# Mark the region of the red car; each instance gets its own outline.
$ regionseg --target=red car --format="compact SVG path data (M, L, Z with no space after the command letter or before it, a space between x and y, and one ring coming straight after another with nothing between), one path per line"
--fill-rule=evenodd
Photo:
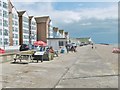
M0 48L0 54L6 53L5 52L5 50Z

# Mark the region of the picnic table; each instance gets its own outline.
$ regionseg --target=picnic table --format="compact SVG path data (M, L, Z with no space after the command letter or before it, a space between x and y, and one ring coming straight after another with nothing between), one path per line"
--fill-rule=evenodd
M20 62L23 60L28 60L28 63L32 61L31 60L33 61L33 57L34 51L30 50L26 51L22 51L16 54L15 59L14 57L14 62L16 62L16 60L20 60Z

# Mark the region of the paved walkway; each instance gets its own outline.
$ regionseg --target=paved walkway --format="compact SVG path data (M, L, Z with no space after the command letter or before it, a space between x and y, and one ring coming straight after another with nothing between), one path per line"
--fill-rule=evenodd
M14 88L27 88L25 87L32 88L117 88L118 86L118 81L117 70L112 67L111 67L110 61L106 60L105 60L98 54L96 49L92 50L91 47L92 46L83 46L85 47L80 47L77 49L78 51L79 52L60 55L60 57L56 57L54 60L50 61L44 61L42 64L41 62L37 63L21 64L11 64L10 62L4 63L3 62L2 69L3 76L2 79L2 85L3 87Z

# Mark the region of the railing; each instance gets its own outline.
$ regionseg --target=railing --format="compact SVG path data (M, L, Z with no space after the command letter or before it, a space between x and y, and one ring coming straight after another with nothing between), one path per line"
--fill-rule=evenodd
M11 52L13 53L8 53L0 54L0 63L2 63L14 60L14 58L16 54L17 53L19 52Z

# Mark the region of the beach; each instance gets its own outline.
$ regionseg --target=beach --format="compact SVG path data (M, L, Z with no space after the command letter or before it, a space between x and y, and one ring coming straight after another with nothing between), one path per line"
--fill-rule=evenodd
M2 64L0 64L2 67L2 87L7 88L52 88L118 88L118 59L117 54L112 53L112 50L113 46L109 45L105 45L97 44L93 46L97 47L93 49L92 50L91 45L90 45L79 47L78 46L77 51L76 53L72 52L63 54L60 54L59 57L55 57L54 60L48 61L43 61L43 63L40 62L38 63L20 64L13 64L10 62L6 62Z

